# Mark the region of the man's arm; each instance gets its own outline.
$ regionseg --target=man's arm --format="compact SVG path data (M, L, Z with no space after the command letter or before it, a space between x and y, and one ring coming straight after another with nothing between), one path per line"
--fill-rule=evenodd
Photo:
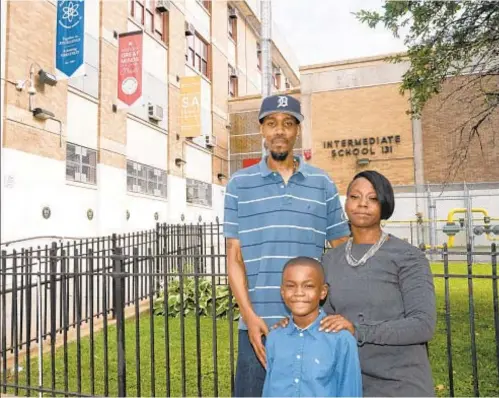
M326 238L331 246L334 248L347 241L350 234L350 229L348 223L348 221L343 209L336 186L329 178L326 182L326 196L327 218Z
M332 248L334 248L344 243L348 240L349 237L347 236L345 236L337 239L329 240L329 243Z
M227 251L228 271L229 283L233 294L238 304L240 312L244 320L253 316L256 316L252 307L248 291L245 266L243 261L241 249L239 240L233 238L227 240Z
M246 271L241 249L241 244L239 238L239 219L238 214L239 194L236 179L231 179L228 184L225 196L224 213L224 234L227 239L227 256L229 283L238 304L242 316L245 321L255 315L249 297L246 276Z
M248 291L245 267L242 256L239 239L227 239L227 255L229 283L240 310L241 315L248 329L248 336L258 358L264 367L266 364L266 359L265 348L262 342L262 335L267 335L269 331L264 321L254 311L250 300Z
M265 366L265 349L262 343L262 335L268 334L268 329L263 319L257 316L252 307L248 291L245 265L243 259L239 237L239 225L238 210L239 194L236 179L231 179L228 184L225 197L224 214L224 235L227 240L227 263L229 282L231 288L239 307L241 315L248 329L248 337L257 355L263 366Z

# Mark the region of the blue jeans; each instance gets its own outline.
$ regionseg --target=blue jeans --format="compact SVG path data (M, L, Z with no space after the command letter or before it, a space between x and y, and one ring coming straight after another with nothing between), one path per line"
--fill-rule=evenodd
M247 330L239 330L238 335L238 354L236 372L234 397L261 397L266 373L265 369L259 361L249 340L248 334Z

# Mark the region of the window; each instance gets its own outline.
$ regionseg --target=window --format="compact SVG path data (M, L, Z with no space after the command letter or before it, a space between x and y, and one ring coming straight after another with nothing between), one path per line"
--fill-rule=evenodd
M208 183L192 179L186 179L186 200L188 203L202 205L212 207L212 185Z
M127 190L131 192L136 192L149 195L166 198L167 196L167 175L166 171L132 161L128 160L127 163Z
M279 90L281 85L281 72L279 68L277 66L273 65L273 73L272 71L273 82L274 86Z
M228 82L228 89L229 97L233 98L237 96L238 94L238 78L236 70L230 64L228 68L229 69Z
M198 34L194 35L186 36L186 60L189 65L200 72L205 76L209 78L208 57L208 45Z
M229 37L233 39L235 41L237 41L237 25L236 10L233 8L229 6L228 9L228 31Z
M66 157L66 179L69 181L73 181L96 185L96 178L97 152L98 151L70 143L67 143L66 150L67 148Z
M155 0L130 0L129 13L136 22L144 27L145 31L149 32L161 41L168 44L168 37L167 39L168 31L169 13L157 11L154 4Z

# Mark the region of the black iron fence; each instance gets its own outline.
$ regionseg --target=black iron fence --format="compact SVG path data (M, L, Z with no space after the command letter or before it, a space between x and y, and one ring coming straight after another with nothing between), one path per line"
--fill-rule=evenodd
M159 225L153 230L68 243L54 243L49 246L2 252L0 264L0 392L16 395L107 396L230 396L233 388L236 349L238 312L227 284L225 244L220 224ZM437 333L428 347L437 394L444 396L499 395L499 309L497 283L497 248L493 244L490 251L477 252L467 251L450 253L446 250L430 252L437 294L438 320Z
M158 383L162 385L159 395L171 395L174 382L177 395L187 395L186 349L191 348L187 343L194 331L197 346L201 344L202 326L199 316L185 318L177 315L193 307L196 314L209 313L214 319L211 338L213 365L210 374L214 381L209 395L218 395L217 364L217 326L222 320L233 331L232 300L228 290L225 262L225 244L220 224L199 224L195 225L157 225L156 230L62 243L54 243L49 246L1 252L0 305L1 310L0 329L0 391L20 395L32 395L38 393L70 395L128 395L143 395L144 366L148 374L147 395L156 395ZM135 350L135 362L128 370L134 373L134 392L127 387L127 351ZM197 396L203 392L201 355L197 359ZM179 359L172 367L170 350L180 341ZM177 374L171 372L178 364L181 376L180 384L176 382ZM226 303L227 311L221 312L216 301ZM231 357L233 352L232 332L229 337ZM164 374L162 380L157 377L159 366ZM156 359L161 345L161 363ZM169 294L170 287L175 289L174 296ZM188 291L194 284L194 294ZM226 287L225 295L218 294ZM158 325L158 318L165 321Z

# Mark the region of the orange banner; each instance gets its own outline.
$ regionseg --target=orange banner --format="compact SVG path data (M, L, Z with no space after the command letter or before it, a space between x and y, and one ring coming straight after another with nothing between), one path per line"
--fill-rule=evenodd
M181 77L180 82L180 95L181 99L180 110L180 136L185 137L198 137L202 135L201 116L201 76L195 76L193 77Z

